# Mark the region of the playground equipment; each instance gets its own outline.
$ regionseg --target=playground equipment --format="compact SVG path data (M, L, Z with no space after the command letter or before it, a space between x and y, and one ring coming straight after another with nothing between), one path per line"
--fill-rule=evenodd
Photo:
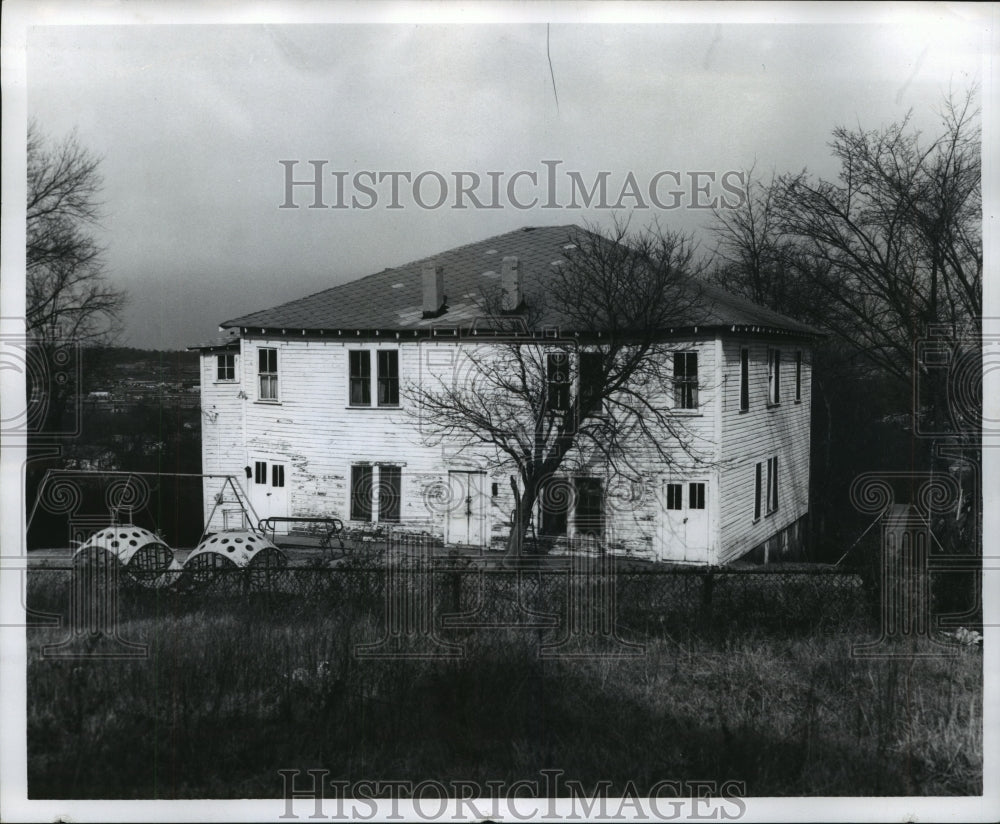
M213 580L218 574L240 569L246 570L252 580L266 577L268 572L287 566L287 556L270 540L255 530L232 530L205 536L185 562L183 570L195 584L203 584Z
M113 561L128 578L143 586L156 586L160 578L170 569L178 569L179 565L175 564L173 551L155 534L144 528L130 524L114 524L91 535L75 552L73 558L74 565L109 566Z
M65 515L71 524L99 525L73 553L73 566L118 576L123 583L132 582L149 587L203 584L225 571L246 570L250 581L257 581L270 571L287 566L287 556L267 537L253 508L234 475L185 474L107 471L49 470L43 479L28 522L29 529L40 503L49 513ZM174 552L157 533L132 523L135 512L144 513L151 497L150 478L199 478L203 482L222 482L197 545L181 566L177 561ZM88 496L86 486L94 487L89 497L100 501L103 511L82 516L78 511ZM213 533L208 531L221 507L223 530Z

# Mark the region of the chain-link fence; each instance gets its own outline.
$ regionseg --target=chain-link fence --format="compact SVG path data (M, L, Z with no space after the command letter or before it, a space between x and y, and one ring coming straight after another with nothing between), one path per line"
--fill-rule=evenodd
M771 567L689 568L652 565L626 567L608 556L572 556L521 563L516 568L482 564L470 559L418 556L344 559L332 565L291 565L240 569L233 567L170 570L155 578L132 574L127 568L103 575L100 569L71 566L37 568L29 571L27 604L30 616L67 615L67 604L83 599L112 602L118 617L166 615L196 609L249 609L264 615L306 613L315 609L365 613L406 630L420 614L434 633L460 633L487 627L552 630L572 624L604 633L621 631L634 636L682 630L755 628L826 631L869 624L876 613L873 593L856 573L821 566L781 570Z

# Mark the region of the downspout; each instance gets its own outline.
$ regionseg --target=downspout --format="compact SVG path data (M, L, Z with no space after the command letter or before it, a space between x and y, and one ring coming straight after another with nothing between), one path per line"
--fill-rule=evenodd
M240 388L239 397L241 401L241 437L244 453L244 467L250 466L249 451L247 437L247 406L249 395L247 389L247 380L249 359L246 355L246 342L241 333L240 340ZM244 472L238 472L236 477L241 477L241 484L247 485L244 494L248 502L250 495L249 482Z
M721 334L717 333L715 339L715 359L714 370L716 391L713 405L714 427L714 465L712 472L715 493L712 497L712 518L710 523L712 528L712 539L710 543L710 565L718 564L721 548L721 466L723 452L722 447L722 418L725 393L723 366L724 351Z

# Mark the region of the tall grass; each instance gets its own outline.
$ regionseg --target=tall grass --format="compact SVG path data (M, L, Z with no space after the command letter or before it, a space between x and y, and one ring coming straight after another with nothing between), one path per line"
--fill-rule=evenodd
M463 656L452 660L366 660L355 655L356 645L381 639L385 629L379 603L287 598L179 599L148 592L140 601L122 603L121 638L148 645L148 657L134 660L59 660L41 655L42 646L63 640L66 629L30 628L28 671L29 796L37 798L93 798L278 797L282 791L279 768L326 768L336 780L537 780L541 769L557 767L589 787L604 779L620 790L631 779L640 792L660 779L744 780L749 795L838 795L979 794L982 786L982 676L979 650L961 648L954 658L859 659L850 656L851 643L869 639L860 623L795 632L763 622L742 621L717 605L712 623L675 625L633 615L623 634L646 648L640 657L620 659L542 659L537 650L554 630L525 629L457 630L446 638L462 644ZM29 605L50 611L63 600L56 587L37 584L29 587ZM112 649L107 637L79 640L79 649Z

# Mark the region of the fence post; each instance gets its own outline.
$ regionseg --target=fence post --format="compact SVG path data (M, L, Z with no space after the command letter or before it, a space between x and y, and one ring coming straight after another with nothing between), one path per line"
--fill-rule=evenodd
M714 579L714 571L710 566L702 579L702 614L703 620L707 623L711 623L713 616L713 601Z
M461 611L462 578L463 572L456 567L451 573L451 611L456 613Z

